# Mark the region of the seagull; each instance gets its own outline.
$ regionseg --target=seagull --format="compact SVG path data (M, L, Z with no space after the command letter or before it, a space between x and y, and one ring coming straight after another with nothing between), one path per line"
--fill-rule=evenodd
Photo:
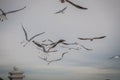
M46 48L44 46L37 42L33 40L32 42L39 47L40 47L44 50L42 51L46 53L53 52L57 52L57 50L52 51L48 50L46 50Z
M63 12L68 8L67 7L63 8L64 9L57 11L59 12L55 12L55 14L61 13L65 13Z
M65 3L65 1L69 3L79 9L85 10L89 9L78 5L74 3L69 0L60 0L61 3Z
M22 10L26 8L26 6L20 9L7 12L4 12L1 8L0 11L3 13L1 14L0 15L0 21L4 22L2 21L5 19L7 19L6 15L8 14L17 12Z
M38 57L43 60L49 63L48 64L48 65L53 62L59 61L62 60L65 54L69 52L63 52L61 56L62 57L54 60L48 60L47 58L43 58L39 56Z
M25 36L25 38L27 42L25 45L22 46L25 47L27 43L28 43L36 37L45 33L45 32L40 33L35 35L28 39L28 36L26 31L24 27L23 26L22 24L22 28L24 32Z
M116 55L109 58L110 59L116 59L120 58L120 55Z
M63 52L61 58L54 60L48 61L48 65L53 62L59 61L62 60L65 54L69 52Z
M79 38L77 39L84 40L88 40L93 41L95 39L102 39L106 37L107 36L100 36L102 37L98 37L88 38Z

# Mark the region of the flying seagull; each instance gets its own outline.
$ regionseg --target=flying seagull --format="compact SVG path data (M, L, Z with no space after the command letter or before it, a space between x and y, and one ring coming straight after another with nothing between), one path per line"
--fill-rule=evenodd
M116 55L109 58L110 59L116 59L120 58L120 55Z
M77 39L84 40L88 40L93 41L95 39L102 39L106 37L107 36L100 36L102 37L98 37L88 38L79 38Z
M67 7L63 8L64 9L57 11L59 12L55 12L55 14L61 13L65 13L63 12L68 8Z
M7 12L4 12L1 8L0 11L3 13L1 14L0 15L0 21L4 22L2 21L5 19L7 19L6 15L8 14L17 12L22 10L26 8L26 6L20 9L15 10Z
M79 9L85 10L89 9L84 7L83 7L74 3L69 0L60 0L61 3L65 3L65 1L69 3Z
M25 47L27 43L28 43L36 37L45 33L45 32L40 33L35 35L28 39L28 36L26 31L24 27L23 26L22 24L22 28L24 32L25 36L25 38L27 42L25 45L22 46Z
M59 58L55 60L48 61L48 65L53 62L54 62L62 60L65 54L69 52L63 52L61 58Z
M59 61L62 60L65 54L69 52L63 52L61 56L62 57L54 60L48 60L47 58L43 58L39 56L38 57L43 60L49 63L48 64L48 65L53 62Z
M47 53L52 52L57 52L57 50L52 51L48 50L46 50L46 48L41 44L33 40L32 42L39 47L42 48L43 52Z

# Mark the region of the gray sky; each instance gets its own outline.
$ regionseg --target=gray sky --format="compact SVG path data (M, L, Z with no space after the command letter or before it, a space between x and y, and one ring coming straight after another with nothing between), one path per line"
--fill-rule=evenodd
M24 71L26 76L25 80L81 80L106 80L104 79L109 78L112 80L119 80L120 78L120 59L116 60L116 59L111 60L107 58L116 55L120 55L119 43L120 39L119 33L120 19L120 8L119 10L120 4L120 0L71 0L74 2L88 8L88 10L80 10L74 7L67 3L62 4L57 0L0 0L0 8L7 12L8 11L15 10L23 7L26 6L27 8L21 11L12 14L8 14L7 16L8 20L3 21L5 22L0 22L0 76L7 80L8 72L11 71L13 66L17 66L21 69L20 70ZM19 43L25 39L24 33L21 27L21 23L23 24L28 33L28 37L38 33L41 32L46 32L46 33L34 39L37 41L41 41L45 39L51 39L54 41L56 41L60 39L64 39L68 41L69 42L78 42L88 47L93 49L93 51L87 51L83 49L79 51L72 51L65 55L63 60L56 62L52 63L48 66L46 62L38 58L39 52L36 48L34 44L30 43L25 47L24 47ZM94 42L86 41L81 41L76 38L81 37L86 37L105 36L103 35L108 36L105 38L100 40L92 41ZM67 6L67 8L64 14L53 14L57 11ZM64 51L66 50L62 50L60 51Z

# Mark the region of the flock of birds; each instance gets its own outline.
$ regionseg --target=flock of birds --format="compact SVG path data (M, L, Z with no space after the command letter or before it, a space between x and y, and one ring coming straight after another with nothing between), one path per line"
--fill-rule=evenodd
M26 8L26 6L20 9L15 10L6 12L3 11L3 9L0 9L0 12L3 14L0 14L0 21L3 22L5 20L7 20L7 16L5 16L11 13L14 13L22 10ZM67 2L79 9L86 10L88 9L86 8L81 6L74 3L69 0L60 0L61 3L63 3ZM63 9L56 12L54 13L56 14L60 13L64 13L64 11L68 8L66 7L64 8Z
M24 43L23 47L25 47L28 43L32 42L35 46L39 48L39 50L45 54L45 56L39 56L39 58L45 61L49 64L53 62L62 60L65 54L66 54L67 52L68 54L70 50L78 50L77 51L83 48L84 49L88 51L89 51L93 50L86 47L83 45L82 45L78 42L68 43L66 40L62 39L57 40L59 41L55 41L48 39L44 40L40 42L35 41L35 38L45 33L46 32L42 32L35 35L29 38L28 37L27 32L24 27L25 26L21 25L22 28L25 36L25 41L21 42L22 45ZM60 50L56 50L57 45L58 46L62 48L66 48L65 49L69 50L69 51L64 52L62 52L61 57L57 59L53 60L50 60L48 59L49 55L47 54L52 53L54 53L59 51ZM11 11L5 12L1 9L0 10L1 14L0 15L0 21L3 22L5 20L7 20L7 15L11 13L15 13L19 11L23 10L27 7L25 5L23 8ZM62 3L65 3L66 2L70 4L79 9L85 10L89 9L84 7L83 7L74 3L69 0L58 0ZM98 39L102 39L106 37L107 36L99 36L101 37L86 38L77 38L80 40L84 40L93 41ZM64 13L64 11L68 8L66 7L64 8L63 9L56 12L54 13L56 14L60 13ZM110 59L114 59L115 57L115 59L120 58L120 55L117 55L110 57ZM70 47L70 46L74 46L74 47ZM75 47L76 45L78 47Z
M69 0L58 0L62 3L65 3L66 2L70 4L79 9L83 10L87 10L88 8L83 7L74 3ZM68 8L66 7L54 13L56 14L60 13L64 13L64 11Z
M35 35L30 38L28 38L28 36L27 32L24 27L25 26L21 25L22 28L25 36L25 40L27 40L20 43L23 44L24 42L26 43L22 46L25 47L29 42L30 44L30 42L34 44L39 51L40 49L40 53L42 53L45 55L43 56L39 56L39 58L45 61L49 64L53 62L59 61L63 59L64 55L67 53L69 53L69 51L75 50L79 51L80 49L84 49L88 51L90 51L94 49L90 49L86 47L78 42L69 43L64 39L59 39L58 41L54 41L50 39L46 39L41 41L42 42L38 42L34 39L39 36L40 36L46 32L42 32ZM59 45L59 48L64 48L68 50L64 52L63 51L60 58L51 60L48 59L49 55L50 52L50 54L53 53L57 52L59 55L59 50L55 47L58 47ZM91 41L99 39L102 39L106 37L107 36L99 36L101 37L86 38L78 38L78 40L86 40Z

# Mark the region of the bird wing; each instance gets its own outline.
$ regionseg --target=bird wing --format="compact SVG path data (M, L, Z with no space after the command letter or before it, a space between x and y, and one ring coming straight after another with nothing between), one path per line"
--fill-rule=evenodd
M58 11L59 12L55 12L55 14L61 13L62 12L68 8L66 7L64 8L63 9Z
M61 10L63 11L67 9L68 8L66 7Z
M63 59L63 56L67 53L69 52L65 52L63 53L62 54L61 58L59 58L55 60L48 61L48 65L53 62L59 61Z
M89 51L93 49L86 48L85 46L81 45L81 47Z
M66 53L67 53L69 52L65 52L63 53L62 54L62 59Z
M23 29L25 36L25 38L28 42L28 38L27 33L24 27L23 26L22 24L22 29Z
M58 44L63 42L63 40L61 38L60 40L52 44L54 45L48 49L50 49L56 47Z
M32 42L39 47L41 47L41 45L37 42L33 40Z
M40 56L38 56L39 58L45 61L47 61L47 58L44 58Z
M116 56L111 56L113 57L109 57L109 59L112 59Z
M67 45L78 45L78 43L77 42L71 43L67 43L63 42L62 44Z
M48 50L48 51L53 48L57 46L58 43L57 42L51 46Z
M77 39L84 40L91 40L91 38L79 38Z
M1 8L0 10L3 14L4 12Z
M116 55L111 57L108 59L119 58L120 58L120 55Z
M17 12L26 8L26 6L22 8L17 10L10 11L5 13L6 14Z
M95 37L92 39L101 39L106 37L107 36L103 36L99 37Z
M53 43L54 42L50 39L48 39L48 41Z
M43 50L43 52L48 52L43 45L42 45L35 41L32 41L33 43L39 47L41 47Z
M81 9L86 10L87 8L80 6L68 0L66 0L66 1L77 8Z
M37 34L30 38L29 41L30 41L36 37L45 33L46 32L42 32L42 33Z

